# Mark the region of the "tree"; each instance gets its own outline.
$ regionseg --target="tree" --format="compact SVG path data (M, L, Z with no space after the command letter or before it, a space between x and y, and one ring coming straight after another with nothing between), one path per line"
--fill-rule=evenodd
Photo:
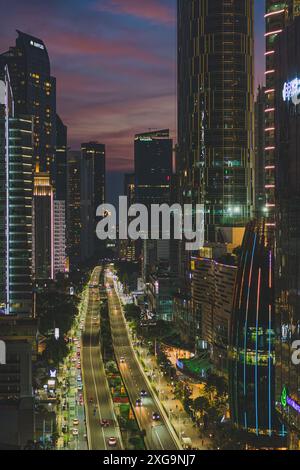
M202 411L207 411L210 405L208 399L204 396L200 396L196 398L193 403L193 408L194 406L195 411L199 411L204 412Z

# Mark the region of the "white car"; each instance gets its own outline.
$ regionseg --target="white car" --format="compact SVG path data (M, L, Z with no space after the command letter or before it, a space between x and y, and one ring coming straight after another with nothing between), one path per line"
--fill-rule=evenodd
M73 426L78 426L79 424L79 420L77 419L73 419Z
M73 436L78 436L79 434L79 432L77 428L74 428L72 431Z

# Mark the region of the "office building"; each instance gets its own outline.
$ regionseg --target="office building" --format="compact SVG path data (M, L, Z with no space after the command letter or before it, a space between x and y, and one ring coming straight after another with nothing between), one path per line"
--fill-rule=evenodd
M261 217L266 215L266 204L265 181L265 106L265 101L266 93L265 95L266 88L259 86L257 93L255 104L255 162L254 183L255 211L256 217Z
M205 218L206 240L212 242L219 241L219 227L244 227L251 217L253 202L252 188L254 155L254 0L223 2L219 0L213 0L206 2L196 2L192 0L178 0L178 138L177 169L179 173L181 190L179 197L180 201L205 204Z
M299 450L300 446L300 384L299 367L293 354L298 346L294 342L300 340L300 183L300 170L299 159L300 137L299 129L300 123L300 101L299 97L300 83L300 17L298 17L284 30L276 42L275 49L276 56L275 65L276 69L275 78L275 125L276 131L275 135L276 199L276 324L276 404L283 425L288 428L290 449Z
M34 177L33 202L33 271L35 279L40 280L54 279L54 194L52 185L50 179L49 173L41 173L37 163L36 171Z
M81 151L69 151L67 156L68 160L67 169L67 219L68 223L67 228L67 255L69 259L70 267L71 271L77 268L80 263L80 248L81 226L81 176L80 178L81 170Z
M1 182L0 199L0 242L1 246L0 265L0 300L2 313L11 314L18 314L30 315L32 311L32 194L33 188L32 167L33 145L32 118L15 114L14 99L11 88L8 68L0 69L0 178Z
M54 163L56 142L56 79L51 75L50 62L46 46L42 40L17 30L18 35L15 45L6 52L0 55L0 63L8 65L15 105L15 111L17 115L22 114L33 116L34 120L34 164L39 163L41 173L51 171Z
M59 273L64 273L67 271L66 254L66 219L65 200L54 200L54 277Z
M82 261L86 261L96 254L100 255L104 245L96 236L96 212L98 207L105 203L106 186L106 158L105 145L95 142L90 142L81 144L81 164L82 168L81 173L81 216L82 220L81 249L81 257Z
M231 420L238 428L259 436L271 436L273 432L278 430L278 424L275 411L275 327L274 286L274 263L273 248L267 236L267 225L263 222L249 222L244 238L238 270L233 302L229 354L229 392Z
M209 352L210 358L216 370L225 375L228 375L228 359L227 361L229 343L233 296L237 270L235 263L235 258L226 254L226 247L220 245L213 248L214 259L211 257L201 257L192 258L192 309L195 334L195 344L196 350L206 344ZM209 248L205 248L201 254L208 254ZM217 249L221 256L216 255Z
M59 116L57 114L56 119L56 149L54 165L54 182L55 196L56 200L63 201L67 202L67 128L64 124Z

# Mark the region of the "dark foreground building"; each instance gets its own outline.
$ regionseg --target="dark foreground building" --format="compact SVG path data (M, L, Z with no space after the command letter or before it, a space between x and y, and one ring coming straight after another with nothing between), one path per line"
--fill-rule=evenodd
M230 410L233 423L239 428L258 435L271 434L277 427L277 421L275 415L275 358L274 291L274 262L272 246L266 242L266 227L264 222L259 223L251 222L246 229L238 271L233 304L229 354Z
M283 423L287 425L290 432L290 448L299 450L300 446L300 377L297 357L293 357L293 353L299 346L294 342L300 340L300 131L300 21L299 16L285 30L278 39L276 51L276 187L276 292L277 339L276 344L276 397L277 407Z

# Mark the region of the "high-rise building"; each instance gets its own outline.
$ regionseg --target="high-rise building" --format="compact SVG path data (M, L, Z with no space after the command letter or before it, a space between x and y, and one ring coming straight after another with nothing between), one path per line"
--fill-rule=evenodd
M59 273L65 273L67 269L66 262L66 231L65 200L54 200L54 277Z
M151 222L150 213L151 204L170 204L171 192L171 182L173 162L172 158L173 152L173 143L168 129L146 132L135 136L134 154L135 168L135 203L145 205L149 211L149 228ZM151 240L149 236L148 239L136 244L136 256L142 258L142 273L145 282L149 273L153 267L161 261L169 258L170 246L169 241L163 240Z
M67 198L67 128L64 124L59 116L57 114L56 119L56 151L54 165L54 182L55 196L56 200L62 201L66 202Z
M276 167L275 162L276 148L275 135L276 131L275 126L275 117L276 89L275 82L276 70L275 66L276 60L276 41L283 31L287 24L300 14L300 7L299 0L287 0L279 2L276 0L266 0L266 11L265 15L266 29L265 37L266 39L266 69L265 73L266 77L265 104L265 184L266 206L268 213L267 227L271 234L274 230L275 222L275 190L276 192L275 183Z
M54 278L54 194L52 185L50 179L49 173L45 173L39 172L38 163L34 177L33 204L33 270L35 279L43 280L52 279Z
M217 242L219 227L243 227L250 219L253 205L252 180L254 157L254 0L230 1L213 0L205 2L190 0L178 0L178 138L177 169L180 179L180 200L205 205L205 217L206 239L211 242Z
M257 435L271 435L278 427L275 410L275 323L274 288L274 263L273 248L267 236L267 228L265 222L251 222L247 227L242 247L234 295L230 336L229 359L229 385L230 409L232 422L239 428Z
M266 93L265 95L266 88L259 86L255 103L255 164L254 181L255 213L257 217L266 216L265 181L265 111L265 101Z
M290 447L295 450L300 450L300 385L299 366L297 362L297 354L293 358L293 354L299 346L296 342L300 340L300 183L300 169L299 160L300 138L299 128L300 124L300 53L299 49L300 37L300 16L285 29L277 40L275 46L275 117L275 131L276 203L276 320L277 327L276 334L276 404L283 424L288 427L290 438Z
M73 271L80 263L80 248L81 226L81 151L69 151L67 156L68 160L67 169L67 224L67 254L69 258L70 268Z
M234 258L226 255L226 247L222 248L225 255L217 260L210 258L201 257L192 258L192 301L193 323L195 343L196 350L203 348L203 343L207 345L211 360L217 370L226 375L228 374L228 362L227 358L230 335L230 328L232 309L233 296L237 271ZM210 251L209 247L200 251L206 252ZM215 247L220 250L221 247Z
M82 177L81 181L82 185L82 244L82 259L85 260L100 252L103 244L96 236L96 212L98 207L105 203L106 191L106 154L105 145L97 142L90 142L81 144L82 161Z
M153 204L159 204L168 203L170 199L170 187L172 172L172 159L173 145L169 130L159 130L136 135L134 149L135 177L135 202L149 207Z
M32 310L32 193L33 187L32 166L33 144L32 118L15 114L14 99L11 89L8 68L0 70L0 178L1 182L0 199L0 241L1 245L0 266L0 298L1 308L7 314L13 314L17 313L30 315Z
M129 261L136 261L136 242L127 238L126 240L119 240L119 258ZM124 174L124 194L127 198L127 203L129 207L135 203L135 174Z
M15 110L18 115L23 114L33 116L34 120L34 164L39 163L41 172L50 171L54 162L56 141L56 80L51 75L49 56L45 45L42 40L19 31L17 31L18 35L15 46L12 47L0 56L0 63L8 65L15 105Z

